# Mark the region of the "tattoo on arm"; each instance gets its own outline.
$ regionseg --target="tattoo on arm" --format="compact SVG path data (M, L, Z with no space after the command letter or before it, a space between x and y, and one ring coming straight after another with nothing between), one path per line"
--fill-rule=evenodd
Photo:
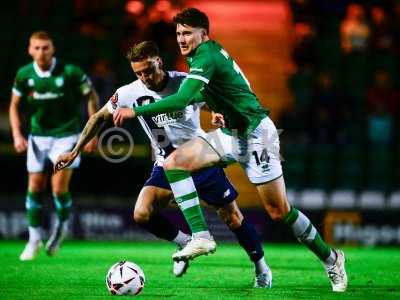
M88 96L88 113L89 117L90 117L95 114L98 108L99 98L97 93L93 88L92 90Z
M95 136L104 124L105 122L105 118L103 115L99 114L93 114L95 115L91 116L83 130L81 134L78 142L72 151L75 152L80 153L85 145Z

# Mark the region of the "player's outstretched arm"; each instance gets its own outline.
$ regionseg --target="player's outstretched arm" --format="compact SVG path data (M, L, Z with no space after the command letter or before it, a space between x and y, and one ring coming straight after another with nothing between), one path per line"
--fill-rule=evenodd
M111 115L108 110L106 104L104 107L90 117L83 130L81 134L77 144L72 151L61 155L57 159L54 165L54 173L69 166L79 154L82 150L85 145L95 136L106 121L108 119L112 116Z
M192 102L192 101L198 94L205 83L199 80L188 78L186 78L183 83L178 92L174 94L164 98L160 101L146 105L135 108L135 115L153 115L161 113L173 112L178 110L182 110Z
M95 114L97 112L98 108L99 98L97 93L93 87L92 88L90 92L87 96L87 109L89 118ZM85 146L83 150L90 153L96 151L97 147L97 138L94 137L94 138L89 141Z

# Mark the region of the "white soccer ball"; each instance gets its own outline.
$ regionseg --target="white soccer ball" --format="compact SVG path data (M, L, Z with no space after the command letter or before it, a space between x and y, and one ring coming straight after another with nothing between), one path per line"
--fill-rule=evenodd
M143 271L139 266L134 263L127 261L122 261L113 265L109 270L106 277L106 284L107 288L112 295L138 295L142 290L144 286L145 281L145 277Z

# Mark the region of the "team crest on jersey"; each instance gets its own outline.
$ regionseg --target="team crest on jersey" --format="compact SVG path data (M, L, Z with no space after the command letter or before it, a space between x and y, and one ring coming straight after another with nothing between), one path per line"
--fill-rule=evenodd
M58 87L62 87L64 84L64 78L62 77L57 77L55 80L55 85Z
M33 87L34 85L34 81L31 77L30 80L29 78L27 83L29 87Z
M110 99L111 104L113 109L116 109L118 105L117 102L118 104L118 93L114 93L112 97Z

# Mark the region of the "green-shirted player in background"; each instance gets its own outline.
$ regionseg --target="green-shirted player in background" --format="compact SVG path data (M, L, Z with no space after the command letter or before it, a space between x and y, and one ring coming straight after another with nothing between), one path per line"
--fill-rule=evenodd
M58 155L71 150L79 139L81 106L83 99L87 99L89 117L97 111L98 97L89 80L79 67L61 62L54 57L55 50L50 35L43 31L36 31L30 37L28 51L33 61L18 70L13 86L9 114L15 150L19 153L27 151L28 189L26 196L26 206L29 229L29 241L20 256L20 260L33 260L42 245L43 234L42 225L42 216L43 196L48 180L48 163L54 163ZM58 249L66 232L72 201L69 191L69 185L73 170L79 166L80 161L78 158L71 167L51 175L51 187L57 214L57 219L51 235L46 244L46 254L53 255ZM30 133L27 141L21 131L20 105L23 101L28 106L30 113ZM85 150L89 152L95 151L97 142L94 138L87 146Z
M268 112L261 107L246 78L236 63L219 44L209 38L209 18L202 12L194 8L187 8L175 16L177 40L182 54L186 56L191 71L177 93L155 103L131 109L120 109L114 116L114 123L119 126L125 119L143 115L151 115L176 111L183 108L193 101L197 101L202 97L212 110L224 116L224 127L208 133L206 138L196 138L182 145L167 158L163 166L176 200L192 230L192 239L187 246L173 255L173 260L185 260L214 251L216 246L207 228L199 204L197 193L190 173L206 167L222 163L240 162L249 179L256 187L264 207L271 218L289 227L297 238L316 254L324 265L334 291L341 292L347 289L347 276L345 270L345 259L342 251L333 249L326 244L308 218L288 202L279 154L279 136L273 123L268 117Z

